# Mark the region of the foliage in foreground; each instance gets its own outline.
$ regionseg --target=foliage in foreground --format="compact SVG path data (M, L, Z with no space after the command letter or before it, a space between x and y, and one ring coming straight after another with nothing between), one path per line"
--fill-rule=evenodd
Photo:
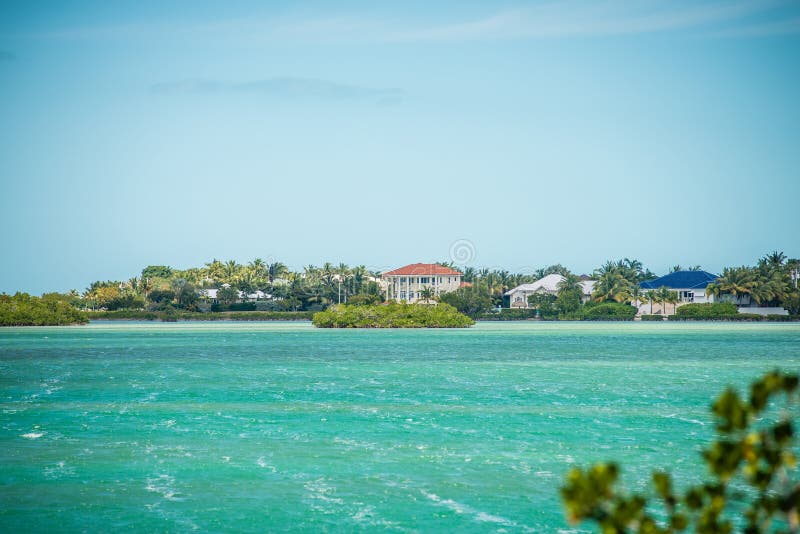
M472 326L474 322L471 318L461 313L452 306L443 303L436 305L397 303L391 303L383 305L335 305L324 311L315 313L312 319L313 325L323 328L462 328Z
M575 468L569 472L561 492L569 520L573 522L588 520L595 522L603 533L674 533L688 530L703 534L732 532L734 527L730 508L743 509L741 524L736 525L746 533L757 533L769 531L797 532L799 526L800 482L791 477L797 463L793 450L795 430L793 421L798 399L798 375L770 372L750 386L749 398L743 398L733 389L729 388L719 396L711 408L716 421L717 439L701 452L711 475L709 481L689 487L682 493L676 492L669 474L664 470L652 472L655 495L625 494L616 487L620 469L615 463L596 464L586 470ZM786 407L780 416L769 421L764 414L776 397L785 399ZM663 506L663 513L653 514L656 504ZM741 491L742 484L748 486L747 491Z
M63 299L46 294L42 297L37 297L24 293L18 293L14 295L0 294L0 326L41 326L82 324L88 321L86 314L76 309L68 302Z

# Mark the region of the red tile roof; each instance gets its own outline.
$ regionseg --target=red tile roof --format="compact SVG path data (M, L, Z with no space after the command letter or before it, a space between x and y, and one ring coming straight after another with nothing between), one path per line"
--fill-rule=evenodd
M456 270L437 264L429 264L418 263L414 264L411 264L382 274L392 276L403 275L438 275L459 276L463 274Z

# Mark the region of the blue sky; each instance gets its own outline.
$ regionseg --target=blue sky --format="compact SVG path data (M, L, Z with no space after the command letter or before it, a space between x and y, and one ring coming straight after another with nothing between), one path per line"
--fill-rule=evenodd
M558 261L578 272L588 272L608 258L635 257L660 274L678 262L718 271L724 266L750 263L775 248L800 257L797 215L800 177L800 2L742 1L721 2L567 1L541 2L415 2L391 3L279 2L2 2L0 15L0 292L84 289L92 280L129 278L149 264L193 267L215 258L280 260L295 268L331 260L382 269L419 261L443 260L466 250L467 265L526 271Z

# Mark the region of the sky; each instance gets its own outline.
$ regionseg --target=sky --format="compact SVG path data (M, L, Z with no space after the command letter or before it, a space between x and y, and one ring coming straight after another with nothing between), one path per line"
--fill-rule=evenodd
M298 2L108 1L5 2L0 11L0 292L84 289L94 280L127 279L153 263L185 268L218 259L281 261L296 269L329 261L385 270L416 262L449 261L462 265L528 272L557 261L582 274L608 260L632 256L660 275L674 265L700 265L714 273L726 266L750 264L772 249L800 258L800 1L588 1Z

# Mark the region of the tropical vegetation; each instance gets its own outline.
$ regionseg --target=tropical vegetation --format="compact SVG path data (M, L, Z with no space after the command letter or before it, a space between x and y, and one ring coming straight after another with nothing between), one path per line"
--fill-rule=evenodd
M797 476L797 446L795 422L798 414L798 375L774 371L753 382L744 395L731 388L726 389L711 406L717 438L705 445L701 453L709 476L686 488L676 488L669 473L669 466L652 472L652 490L647 493L627 493L619 487L620 467L614 463L599 463L584 469L577 467L568 472L561 494L568 519L573 523L592 522L604 533L672 533L689 531L704 534L729 533L735 530L747 533L778 532L797 532L800 527L800 481Z
M719 278L707 287L707 292L716 296L720 301L748 298L760 306L775 307L784 306L793 314L800 313L800 296L797 285L797 274L800 270L800 259L788 259L784 253L776 251L761 258L756 266L751 267L745 266L725 268Z
M17 293L13 295L0 294L0 326L30 326L83 324L89 321L85 312L77 310L68 299L58 294L46 294L41 297L32 296L26 293Z
M437 305L397 303L389 303L384 305L350 305L344 304L332 306L326 310L314 314L312 320L314 325L321 328L464 328L474 325L474 320L459 312L453 307L444 303Z
M213 260L200 267L178 269L164 265L146 266L138 276L123 280L94 281L82 292L73 290L65 294L49 294L51 298L85 311L126 311L151 312L172 317L176 314L207 312L320 312L334 304L373 305L383 302L385 297L379 283L381 273L359 265L325 263L319 267L310 264L295 272L280 262L256 258L247 263ZM665 287L644 291L640 286L641 282L657 277L637 259L624 258L605 262L589 275L573 273L561 264L515 273L500 269L482 269L445 262L440 264L461 270L465 286L454 292L437 295L432 288L422 289L420 297L424 303L445 302L471 318L509 318L509 314L498 314L497 310L510 306L504 294L510 289L525 283L531 283L549 274L558 274L564 277L554 295L544 292L531 295L528 303L537 318L570 320L597 319L606 308L590 310L595 305L615 303L623 306L649 304L649 315L673 313L682 309L677 293ZM761 258L756 265L726 268L718 280L707 288L720 302L732 302L747 299L764 306L785 307L791 314L800 315L800 291L797 286L800 273L800 260L787 258L785 254L776 251ZM594 287L588 303L584 301L582 282L594 279ZM614 312L604 317L617 319L629 313L628 308L613 308ZM689 270L699 270L701 266L692 266Z

